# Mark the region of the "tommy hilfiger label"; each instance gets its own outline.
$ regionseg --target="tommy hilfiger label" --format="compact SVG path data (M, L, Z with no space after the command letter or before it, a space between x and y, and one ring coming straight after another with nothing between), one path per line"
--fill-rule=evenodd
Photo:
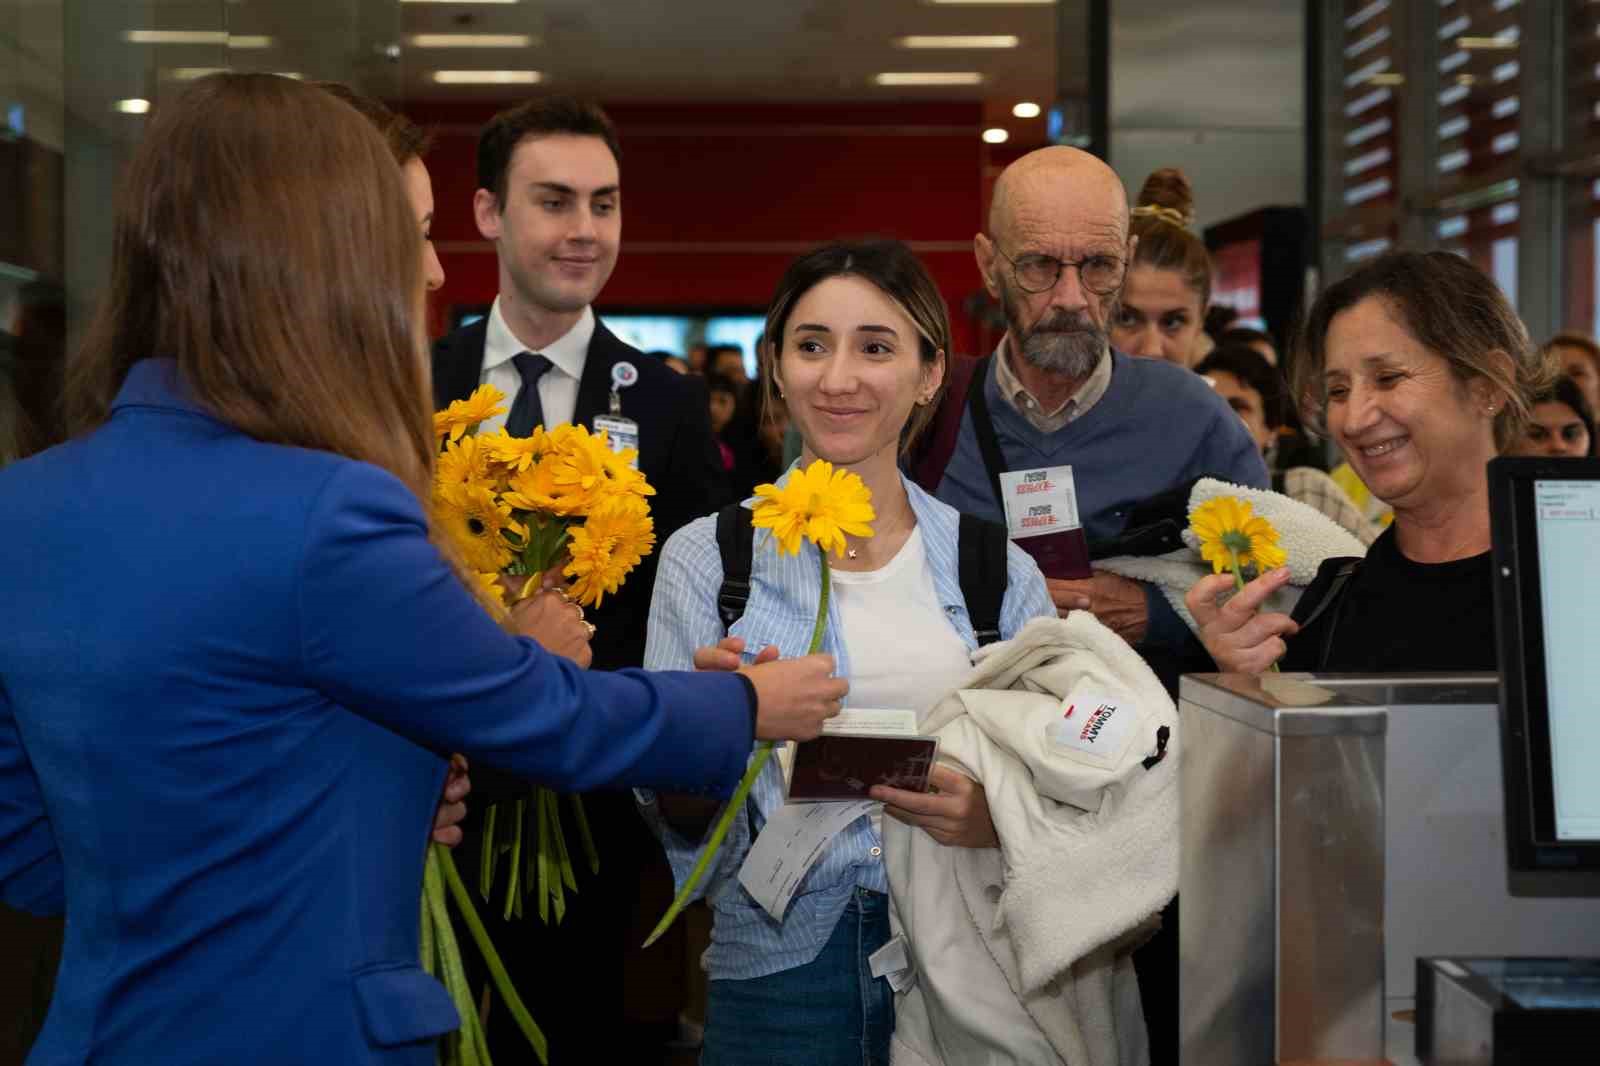
M1048 738L1057 745L1107 760L1119 759L1137 726L1139 716L1134 707L1122 701L1091 693L1075 694L1063 703L1060 716L1051 721L1047 729Z

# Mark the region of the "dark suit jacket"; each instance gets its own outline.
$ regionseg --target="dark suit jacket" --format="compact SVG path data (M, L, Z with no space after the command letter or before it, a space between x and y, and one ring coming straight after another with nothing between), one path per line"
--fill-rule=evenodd
M678 973L662 943L654 948L655 962L642 966L638 943L671 898L671 877L660 848L638 817L631 793L592 793L584 799L602 861L599 877L579 871L580 896L561 925L541 925L536 915L507 923L500 920L503 880L495 885L494 905L479 910L522 996L546 1034L552 1063L645 1061L629 1044L624 1018L625 976L630 966L640 973ZM650 499L658 547L589 618L598 627L593 646L595 669L642 664L649 607L660 548L676 529L723 506L729 491L711 429L703 380L683 376L626 344L597 321L580 381L573 422L588 425L596 415L608 413L612 367L625 360L640 371L637 384L620 392L622 413L640 424L640 468L657 493ZM437 407L467 396L480 384L487 328L485 319L442 338L434 347L433 372ZM478 868L484 811L493 803L528 796L529 782L519 774L493 771L478 759L472 766L472 791L457 863L467 869ZM488 1042L496 1061L529 1061L528 1045L501 1008L490 1011ZM566 839L575 843L577 830L568 805L561 804ZM476 988L476 953L466 959Z
M622 413L640 425L640 468L657 493L650 499L658 548L630 575L615 597L609 597L589 617L598 629L593 644L595 669L614 669L642 664L649 602L660 548L672 533L692 520L715 511L728 501L727 479L710 428L705 389L702 380L681 375L622 341L597 321L580 382L573 422L589 426L594 416L608 413L612 367L620 361L630 362L640 371L637 384L620 392ZM441 409L453 400L464 399L480 384L488 319L459 329L436 343L432 360L436 404Z

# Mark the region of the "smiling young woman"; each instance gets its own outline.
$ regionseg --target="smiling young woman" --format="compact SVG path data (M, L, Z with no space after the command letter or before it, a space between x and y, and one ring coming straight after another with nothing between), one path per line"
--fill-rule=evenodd
M856 706L926 711L965 675L978 640L957 579L959 515L900 475L898 459L930 420L941 389L950 329L943 301L927 272L903 243L884 241L825 246L793 262L780 284L767 318L763 387L780 393L803 442L803 462L822 459L858 474L872 492L873 536L847 539L847 557L830 562L832 601L821 647L835 657ZM780 921L774 921L739 884L737 874L759 830L784 804L783 771L775 758L761 771L744 810L736 815L714 869L699 888L714 908L713 940L705 960L711 980L702 1066L759 1062L779 1066L875 1066L888 1063L894 999L886 979L873 976L867 959L889 939L887 880L877 819L862 815L828 843ZM705 663L696 653L722 641L724 654L741 651L745 662L807 649L817 608L818 560L809 545L796 556L768 550L756 540L745 613L725 631L717 609L722 564L714 515L681 529L663 548L652 604L645 665L656 670ZM939 795L873 790L888 816L925 829L950 846L989 847L997 843L981 787L951 769L934 769ZM694 822L715 810L681 796L644 798L643 813L662 838L680 885L695 861L701 831ZM1009 545L1006 558L1008 583L998 627L1008 638L1030 618L1054 614L1042 577L1028 555Z

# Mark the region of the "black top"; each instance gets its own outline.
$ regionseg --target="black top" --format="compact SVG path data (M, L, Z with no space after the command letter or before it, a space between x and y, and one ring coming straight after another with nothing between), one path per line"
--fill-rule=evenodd
M1332 604L1288 642L1288 652L1281 664L1283 670L1361 673L1428 671L1497 671L1491 553L1440 564L1415 563L1400 552L1392 525L1372 544L1364 560L1348 580L1337 603ZM1323 598L1343 560L1326 560L1293 615L1302 621Z

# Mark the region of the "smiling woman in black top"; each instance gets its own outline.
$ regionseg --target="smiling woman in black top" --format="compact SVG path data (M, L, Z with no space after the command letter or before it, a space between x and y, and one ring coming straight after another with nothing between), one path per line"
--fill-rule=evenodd
M1262 602L1288 580L1285 569L1262 575L1225 604L1217 601L1233 584L1231 574L1207 577L1186 598L1207 651L1222 670L1258 672L1281 659L1284 669L1373 672L1496 669L1490 573L1487 462L1519 438L1531 414L1531 399L1555 377L1554 361L1534 350L1517 315L1493 281L1465 260L1449 253L1398 252L1386 255L1328 289L1309 314L1296 361L1296 395L1307 397L1320 422L1373 493L1394 508L1395 523L1374 542L1365 560L1329 560L1301 599L1294 616L1258 612Z

